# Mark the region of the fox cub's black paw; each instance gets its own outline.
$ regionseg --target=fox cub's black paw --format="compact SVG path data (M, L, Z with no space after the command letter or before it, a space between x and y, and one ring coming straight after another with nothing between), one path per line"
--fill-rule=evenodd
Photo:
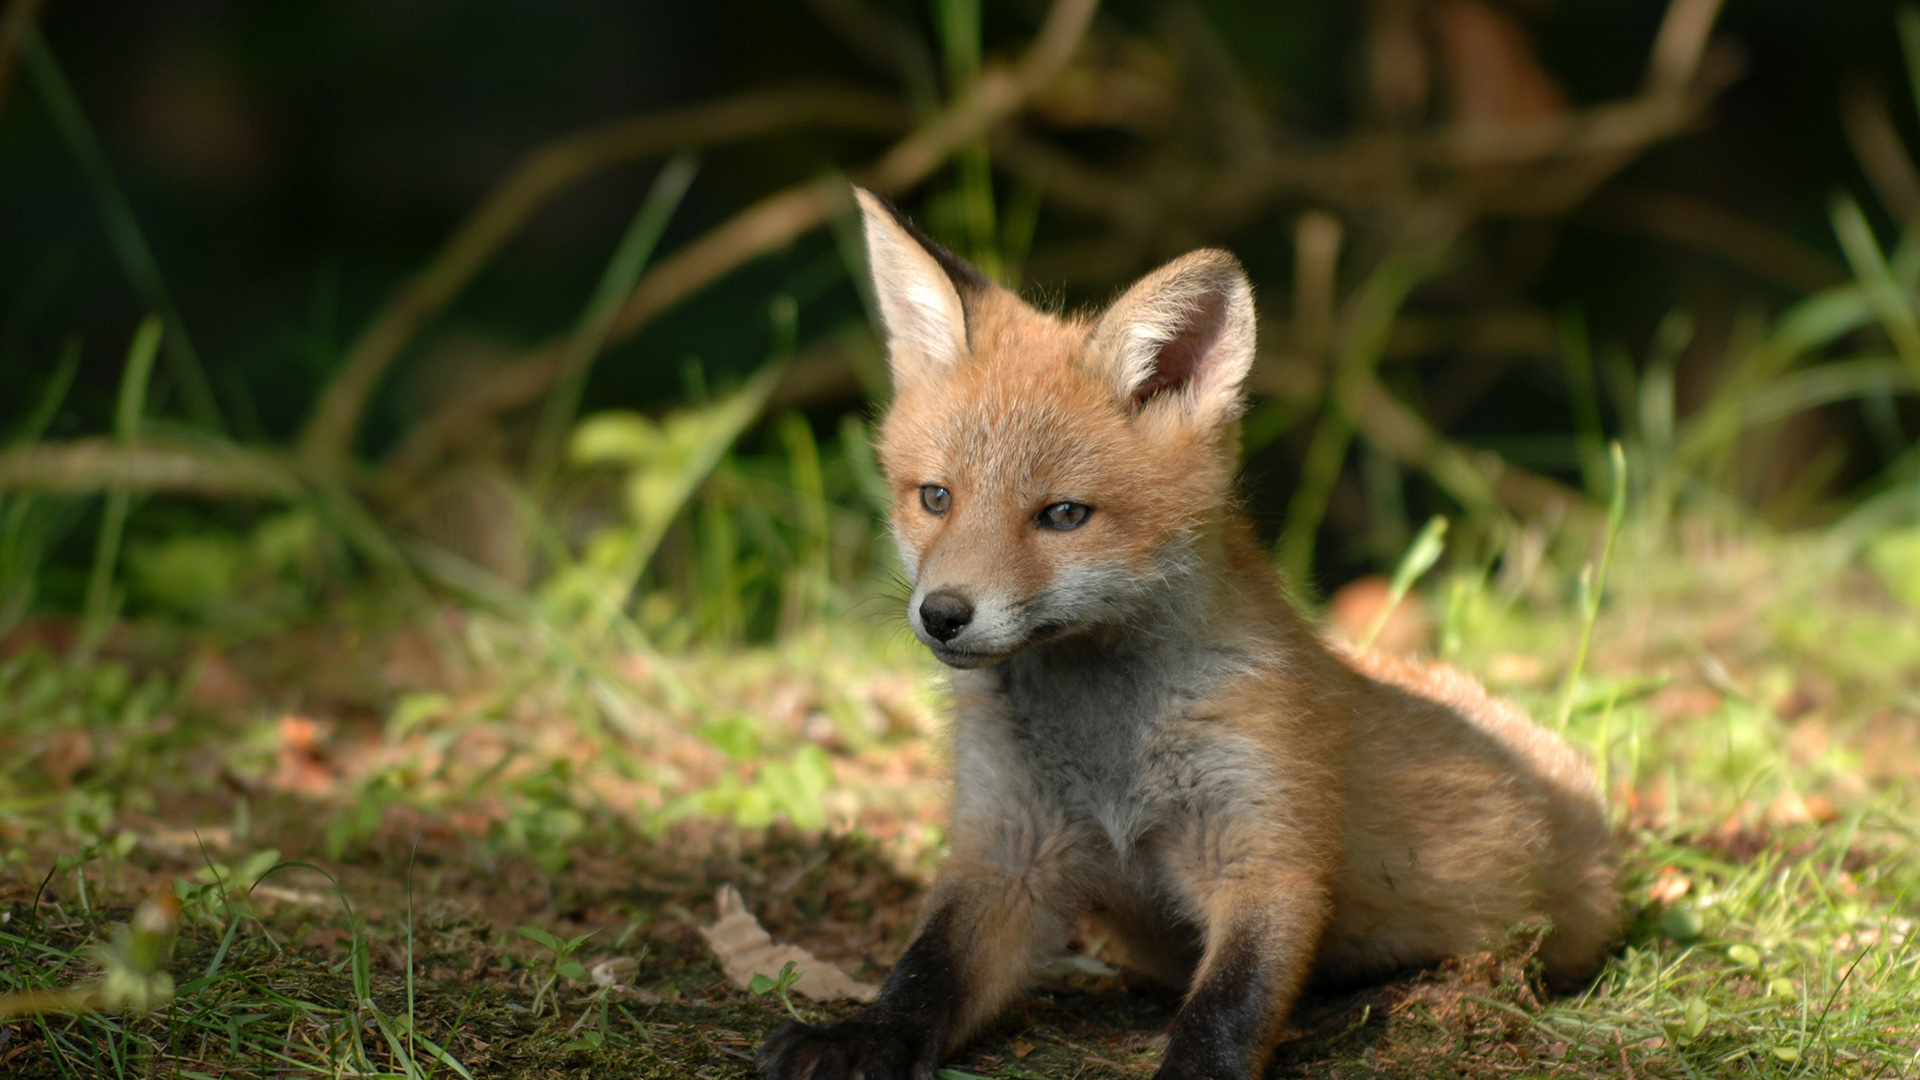
M936 1050L926 1044L926 1033L909 1027L856 1018L824 1027L789 1021L773 1031L755 1058L756 1069L769 1080L933 1080Z
M1249 1069L1247 1063L1221 1047L1182 1047L1175 1043L1169 1050L1153 1080L1249 1080Z

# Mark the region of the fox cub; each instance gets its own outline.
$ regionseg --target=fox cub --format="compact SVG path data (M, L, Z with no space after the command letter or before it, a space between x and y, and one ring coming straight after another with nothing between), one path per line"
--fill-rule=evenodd
M871 1007L831 1027L788 1023L767 1039L756 1063L773 1080L930 1078L941 1059L998 1014L1084 913L1101 919L1141 971L1185 989L1159 1076L1224 1080L1261 1075L1304 985L1354 983L1485 947L1531 915L1552 920L1539 954L1549 980L1567 985L1595 973L1618 923L1612 842L1589 769L1568 746L1458 673L1331 649L1280 595L1270 566L1229 497L1244 382L1255 354L1252 290L1234 257L1221 250L1197 250L1144 277L1094 320L1042 314L929 240L874 195L857 191L896 393L878 442L895 498L892 523L912 590L908 616L915 635L954 672L952 852L931 890L917 935Z

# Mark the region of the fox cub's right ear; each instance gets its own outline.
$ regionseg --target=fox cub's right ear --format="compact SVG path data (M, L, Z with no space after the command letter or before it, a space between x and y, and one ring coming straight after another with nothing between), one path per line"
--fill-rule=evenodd
M1137 282L1113 304L1094 328L1087 348L1090 358L1111 382L1116 397L1138 413L1182 417L1208 427L1221 427L1238 416L1242 406L1241 387L1254 361L1255 319L1251 287L1236 258L1221 249L1201 249L1169 263Z
M891 373L896 389L936 378L951 370L968 351L966 315L960 290L975 290L988 284L982 273L924 236L887 203L867 190L853 189L862 213L867 252L875 295L888 340Z

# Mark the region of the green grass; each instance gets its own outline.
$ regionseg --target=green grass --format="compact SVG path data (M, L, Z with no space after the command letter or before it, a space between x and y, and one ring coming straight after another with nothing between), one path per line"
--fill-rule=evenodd
M149 1016L92 1014L12 1023L0 1051L13 1075L350 1075L473 1076L615 1071L638 1076L746 1075L745 1056L785 1012L777 1000L727 988L691 930L720 883L736 882L771 930L873 979L902 946L940 835L933 671L912 649L842 611L765 647L709 646L663 655L603 637L557 642L554 621L471 608L444 641L397 617L383 630L357 610L358 644L302 643L332 661L383 667L383 679L358 692L330 689L332 730L290 738L282 705L307 680L269 645L229 653L248 700L210 702L183 649L159 632L123 634L87 669L33 644L0 663L0 708L23 721L11 729L0 816L7 842L0 977L9 991L75 984L140 896L166 890L186 897L169 1006ZM1894 598L1899 584L1845 561L1814 574L1825 537L1779 538L1754 529L1691 530L1714 557L1654 543L1629 519L1573 695L1564 692L1588 622L1575 569L1549 560L1526 579L1454 571L1405 601L1455 629L1453 659L1544 717L1569 700L1568 735L1601 761L1626 853L1630 932L1595 985L1573 998L1546 999L1526 975L1526 943L1341 999L1310 1001L1279 1074L1669 1076L1903 1075L1920 1059L1913 788L1920 762L1898 753L1920 729L1920 615ZM1052 980L954 1065L984 1077L1126 1075L1154 1059L1173 1000L1081 975ZM614 988L572 976L621 956L632 962ZM250 879L284 859L326 868L280 868L249 896Z

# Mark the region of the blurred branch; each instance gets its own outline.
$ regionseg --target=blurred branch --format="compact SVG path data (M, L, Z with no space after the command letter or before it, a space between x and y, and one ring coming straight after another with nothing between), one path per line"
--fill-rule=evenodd
M832 178L796 185L762 199L653 267L640 281L613 322L607 345L628 339L648 321L744 263L785 246L846 208L849 198L844 180ZM966 142L1012 114L1067 63L1090 22L1099 0L1055 0L1033 45L1011 68L996 67L983 72L973 93L957 101L903 139L856 179L882 193L898 192L921 181ZM387 459L383 482L394 490L413 482L445 452L494 415L532 402L562 373L565 365L564 342L555 340L537 348L521 360L494 375L417 426Z
M136 492L168 492L221 497L298 498L304 489L294 473L275 457L228 443L149 437L123 448L114 438L102 436L55 443L33 443L0 452L0 490L24 489L60 494L94 494L110 488Z
M898 78L914 108L930 111L937 106L938 93L933 61L924 44L905 24L884 9L861 0L807 0L808 8L869 64Z
M1294 347L1307 355L1318 356L1324 353L1333 331L1337 296L1337 268L1343 237L1343 226L1338 218L1324 211L1312 210L1300 216L1295 228L1295 261L1293 306L1291 326Z
M1712 101L1739 73L1732 58L1687 54L1687 83L1657 82L1635 97L1522 122L1457 124L1427 132L1371 131L1333 143L1238 157L1210 171L1182 161L1158 159L1122 176L1010 128L993 134L995 159L1016 176L1042 187L1051 202L1109 222L1113 234L1075 251L1054 251L1044 264L1051 271L1101 270L1117 279L1136 271L1140 259L1171 253L1200 239L1247 224L1278 200L1293 199L1334 208L1360 219L1404 218L1424 192L1437 192L1463 212L1484 215L1547 217L1568 211L1647 147L1692 128ZM1690 0L1676 0L1675 8L1690 4L1690 20L1705 10ZM1379 231L1394 234L1400 225L1389 219Z
M847 196L838 190L845 182L836 180L799 185L762 200L657 265L643 277L615 317L601 344L602 348L631 336L643 324L751 258L778 248L827 219L828 207ZM383 483L390 491L402 490L419 478L441 455L495 415L533 402L564 372L567 364L566 339L556 339L532 351L529 355L486 377L479 385L416 425L385 461Z
M1639 190L1622 190L1598 198L1582 216L1588 220L1616 228L1630 230L1716 256L1796 293L1811 293L1848 280L1844 269L1817 251L1763 225L1702 200L1679 194Z
M1551 509L1579 516L1590 510L1585 494L1560 482L1509 464L1493 451L1475 451L1451 442L1374 379L1364 384L1354 418L1356 431L1366 440L1402 466L1426 473L1459 504L1481 512L1497 506L1521 518L1531 518ZM1263 355L1256 364L1248 383L1255 392L1299 403L1317 402L1324 394L1324 377L1317 361L1297 355Z
M1920 210L1920 175L1900 135L1883 93L1855 80L1847 86L1841 96L1841 117L1848 144L1883 205L1894 220L1901 223L1911 221Z
M982 73L975 92L958 101L893 148L864 175L866 185L882 192L897 191L918 183L964 143L1011 114L1065 66L1085 32L1100 0L1055 0L1037 37L1026 53L1011 69L995 67Z
M4 115L5 103L12 83L17 57L25 33L34 23L40 10L44 5L44 0L11 0L0 24L0 115Z
M1404 466L1424 472L1457 501L1470 508L1485 508L1496 504L1522 519L1536 518L1551 510L1582 518L1590 509L1586 495L1557 481L1509 464L1493 451L1473 451L1448 440L1376 382L1368 387L1357 414L1357 428L1363 437Z
M1296 589L1308 590L1317 536L1358 426L1359 408L1373 385L1393 325L1404 302L1416 287L1436 276L1451 260L1461 222L1443 211L1419 218L1398 250L1388 253L1342 303L1327 379L1327 393L1302 464L1300 478L1288 504L1283 531L1275 552L1278 564Z
M1722 4L1722 0L1671 0L1652 50L1645 86L1649 95L1683 90L1695 80L1712 29Z
M367 401L399 353L425 323L457 295L534 212L560 192L613 165L679 149L749 138L796 127L821 125L880 132L898 131L909 122L905 110L892 98L845 88L787 88L604 125L558 139L534 151L484 200L427 266L406 282L357 339L323 395L299 442L301 456L320 463L336 462L348 453Z
M1525 308L1495 307L1463 313L1453 318L1404 314L1395 324L1386 349L1387 358L1402 359L1427 356L1444 350L1477 355L1549 354L1561 347L1554 319L1541 311Z

